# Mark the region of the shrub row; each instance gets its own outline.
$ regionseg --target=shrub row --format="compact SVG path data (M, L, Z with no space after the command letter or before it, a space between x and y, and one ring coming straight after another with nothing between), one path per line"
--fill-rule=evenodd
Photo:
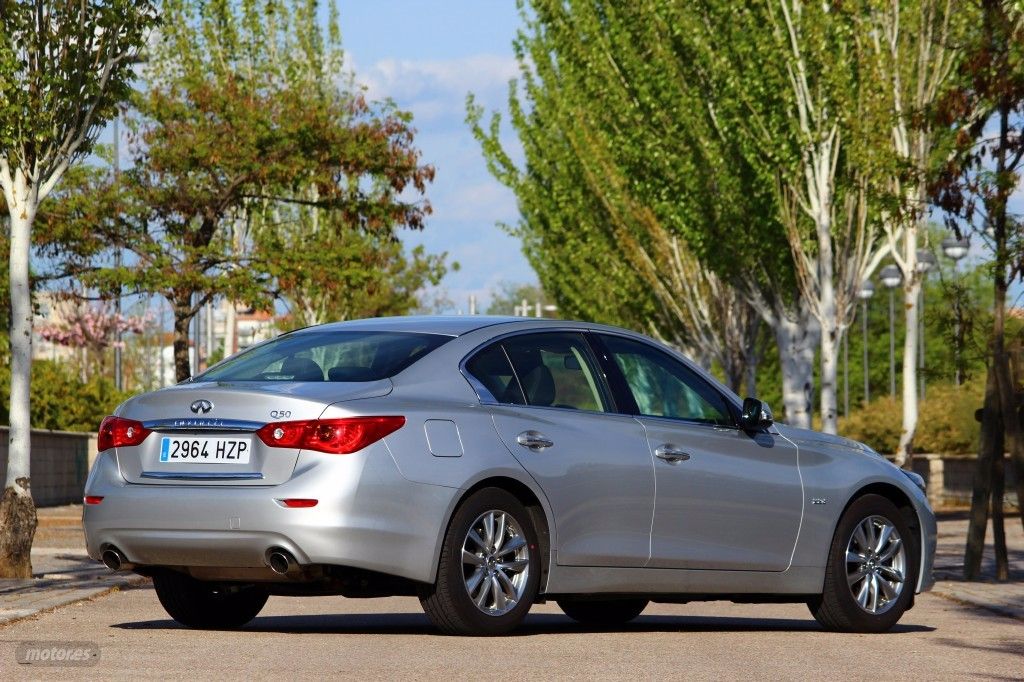
M982 406L985 380L983 376L964 385L940 384L928 385L925 399L919 403L919 416L913 451L920 453L972 454L977 452L980 426L975 419L975 411ZM848 417L840 417L838 426L840 435L866 443L881 453L890 454L896 451L902 429L902 401L886 396L872 401L866 406L851 412Z

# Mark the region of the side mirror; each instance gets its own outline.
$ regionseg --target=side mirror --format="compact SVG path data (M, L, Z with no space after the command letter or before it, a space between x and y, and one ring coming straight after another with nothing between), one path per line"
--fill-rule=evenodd
M755 398L748 397L744 401L739 422L740 427L745 430L750 431L764 429L772 425L774 420L770 407L765 403Z

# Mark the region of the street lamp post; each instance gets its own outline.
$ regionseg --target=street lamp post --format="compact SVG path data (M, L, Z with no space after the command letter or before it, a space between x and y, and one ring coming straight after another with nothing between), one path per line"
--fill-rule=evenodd
M894 265L889 265L880 270L880 280L889 292L889 362L890 396L895 399L896 391L895 364L894 306L894 290L902 283L902 275L900 269Z
M925 305L925 283L927 275L937 264L937 260L932 252L927 249L918 249L917 254L917 270L922 276L922 281L919 302L919 362L918 366L919 374L919 399L923 400L925 396L925 325L924 321Z
M962 315L963 317L962 302L958 294L953 301L955 321L954 334L954 346L955 386L962 386L964 371L962 358L963 342ZM959 278L957 266L960 260L968 254L970 244L968 239L958 239L954 236L942 240L942 248L945 255L953 261L954 271Z
M873 283L869 280L865 280L857 294L862 303L862 323L863 345L863 369L864 391L864 405L868 404L870 400L869 367L868 340L868 326L867 311L868 301L873 297L875 288Z

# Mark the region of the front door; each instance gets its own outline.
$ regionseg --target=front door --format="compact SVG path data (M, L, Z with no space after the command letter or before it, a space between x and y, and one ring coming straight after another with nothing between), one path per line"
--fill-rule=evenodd
M796 447L770 431L751 433L738 429L725 396L686 364L650 344L620 336L602 335L602 339L636 402L637 419L644 427L655 466L657 490L649 567L664 568L782 571L790 565L801 522L803 498Z

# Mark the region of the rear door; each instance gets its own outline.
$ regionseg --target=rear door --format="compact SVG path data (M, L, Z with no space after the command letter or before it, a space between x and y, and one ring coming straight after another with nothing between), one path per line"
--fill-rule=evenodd
M709 382L674 357L652 345L628 337L601 334L599 339L615 363L611 370L620 372L636 405L630 406L645 429L656 472L657 491L649 568L669 568L784 571L789 565L801 524L803 495L796 448L786 440L768 431L748 433L737 428L727 399Z
M483 395L491 397L494 424L505 445L544 490L554 515L557 563L564 565L587 566L643 566L649 558L651 521L654 507L654 470L642 427L631 417L616 414L606 383L582 333L552 332L511 336L478 353L466 366Z

